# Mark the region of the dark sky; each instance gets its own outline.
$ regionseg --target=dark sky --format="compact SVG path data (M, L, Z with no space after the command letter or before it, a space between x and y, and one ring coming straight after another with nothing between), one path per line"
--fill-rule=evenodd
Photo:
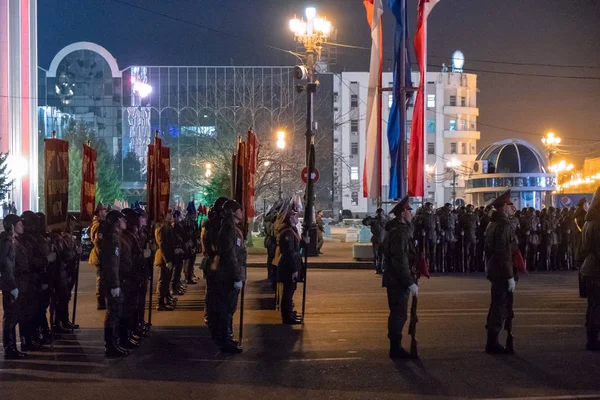
M481 140L480 147L492 141L515 137L540 145L540 136L552 128L581 155L589 149L590 141L600 140L600 0L440 0L429 19L429 64L441 64L456 49L461 49L466 55L465 69L478 74ZM91 41L106 47L116 58L121 69L134 64L157 65L289 65L295 63L294 58L263 44L294 50L295 46L287 26L288 19L295 13L300 14L307 5L314 5L331 20L338 31L338 43L370 47L370 38L363 5L361 0L315 0L311 2L284 0L122 0L168 15L231 34L217 33L122 4L115 0L38 0L39 64L47 69L53 57L63 47L75 41ZM341 48L337 68L350 71L367 70L369 51ZM384 45L389 52L393 46L393 23L386 5ZM584 80L493 74L485 71L498 71L508 73L592 77L596 79ZM596 66L596 69L542 67L498 64L498 62ZM413 35L417 0L408 0ZM388 51L383 57L393 57Z

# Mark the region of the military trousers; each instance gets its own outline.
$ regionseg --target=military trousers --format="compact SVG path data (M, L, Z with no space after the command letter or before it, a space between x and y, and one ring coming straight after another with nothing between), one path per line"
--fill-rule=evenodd
M171 290L174 291L178 291L181 284L181 278L184 264L187 262L187 259L180 259L173 263L173 269L171 277Z
M96 296L98 304L99 305L105 305L106 290L104 282L102 281L101 270L101 266L99 265L95 267L96 269Z
M105 329L116 329L123 315L123 307L124 299L123 294L117 297L113 297L110 292L106 296L106 309L104 325L105 323Z
M514 303L514 293L509 291L509 286L507 278L502 280L492 281L491 285L491 303L489 309L486 328L488 332L497 335L501 332L502 328L506 329L508 331L512 331L512 322L514 318L514 313L513 309Z
M402 337L402 331L408 317L408 306L410 293L407 287L397 285L392 286L388 286L387 289L388 305L390 312L388 319L388 339L395 340L401 341Z
M232 338L233 334L233 317L237 307L240 290L234 288L233 282L224 282L220 281L215 283L216 288L213 288L213 303L211 307L218 310L216 317L218 326L215 326L215 335L217 340L222 340Z
M21 296L16 301L8 291L3 291L2 295L3 305L3 332L2 337L4 349L7 349L16 347L16 326L20 318L20 308Z
M189 282L193 281L194 277L194 268L196 260L196 254L194 251L186 261L184 267L184 271L185 279L188 283Z
M170 268L166 265L156 265L157 274L158 276L156 292L159 302L164 301L164 299L170 296L170 292L169 287L171 281L172 275L172 267Z
M125 280L121 283L121 287L123 299L122 311L121 318L124 322L124 324L128 329L133 330L137 324L137 320L138 316L137 311L138 301L138 297L140 293L140 287L138 283L134 281L125 281Z
M55 297L55 322L62 322L63 324L69 322L69 304L71 292L71 289L67 269L61 266L57 279L55 286L56 287L54 295Z
M282 317L284 319L289 318L294 310L293 298L297 287L297 283L290 281L283 282L283 292L282 292L280 308Z
M376 242L372 242L372 247L373 251L375 268L377 272L382 272L383 270L383 242L378 241Z
M319 231L317 235L317 250L320 254L321 251L322 246L323 248L324 240L323 233Z
M600 341L600 327L600 278L596 278L584 277L585 291L587 298L586 322L586 326L588 341Z

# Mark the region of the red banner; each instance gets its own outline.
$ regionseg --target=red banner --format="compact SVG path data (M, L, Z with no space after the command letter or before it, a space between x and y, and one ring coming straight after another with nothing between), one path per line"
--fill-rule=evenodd
M246 219L249 221L254 218L255 214L254 206L255 200L256 170L257 172L258 144L258 140L256 134L251 130L249 129L246 146L246 174L245 185L246 191L244 200L245 200L244 208L245 208Z
M169 208L170 196L170 174L171 170L170 163L170 149L167 147L161 147L160 167L159 172L159 183L160 191L158 199L159 199L159 214L164 217L167 213Z
M84 144L83 146L82 169L81 199L80 212L82 223L89 223L93 220L95 207L96 195L96 178L97 158L97 154L95 150L89 146Z
M148 145L147 178L147 214L149 215L153 222L159 222L161 221L159 209L158 205L159 203L158 199L159 195L159 176L158 171L160 171L159 164L160 166L161 157L155 157L156 154L161 154L162 140L156 136L154 139L154 144ZM155 149L159 149L156 152Z
M60 139L45 139L44 158L44 189L45 203L46 225L51 229L63 227L67 219L68 203L69 169L68 142Z

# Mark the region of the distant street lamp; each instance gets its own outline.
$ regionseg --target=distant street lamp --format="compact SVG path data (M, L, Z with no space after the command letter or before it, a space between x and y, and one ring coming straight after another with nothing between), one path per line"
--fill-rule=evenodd
M446 163L447 167L452 169L453 175L453 181L452 185L453 187L452 194L452 198L453 208L457 207L456 206L456 176L457 178L456 168L460 167L463 163L455 158L454 158Z
M212 174L212 164L210 163L206 163L205 166L206 170L205 172L205 176L206 178L210 178Z
M550 165L552 161L552 157L556 152L556 146L560 144L561 142L561 138L556 136L554 132L548 132L546 136L547 137L542 138L541 140L547 151L547 157L548 165Z

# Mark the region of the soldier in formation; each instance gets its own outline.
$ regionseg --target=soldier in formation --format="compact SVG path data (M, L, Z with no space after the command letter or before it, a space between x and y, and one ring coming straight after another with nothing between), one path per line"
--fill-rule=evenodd
M384 264L384 270L382 284L387 290L388 305L390 311L388 321L388 336L390 343L389 356L394 359L399 358L410 358L410 353L402 347L402 331L407 319L407 312L410 295L417 296L418 290L415 267L416 263L416 251L414 245L411 208L408 202L408 197L404 197L390 212L396 217L387 223L386 228L387 233L383 242Z
M438 243L438 235L440 231L440 224L439 217L434 212L432 203L427 202L421 210L417 214L415 222L415 231L419 242L426 255L431 270L438 272L437 256L436 246Z
M366 226L370 228L372 234L371 239L375 270L375 274L383 274L383 242L385 238L385 227L388 220L383 209L380 208L376 210L376 215L373 217L367 217L361 222Z
M586 332L586 348L591 351L600 351L600 253L598 243L600 243L600 188L598 188L592 200L589 210L586 215L582 231L582 244L579 253L579 260L583 260L580 271L582 284L581 294L587 298L587 309L585 322Z

